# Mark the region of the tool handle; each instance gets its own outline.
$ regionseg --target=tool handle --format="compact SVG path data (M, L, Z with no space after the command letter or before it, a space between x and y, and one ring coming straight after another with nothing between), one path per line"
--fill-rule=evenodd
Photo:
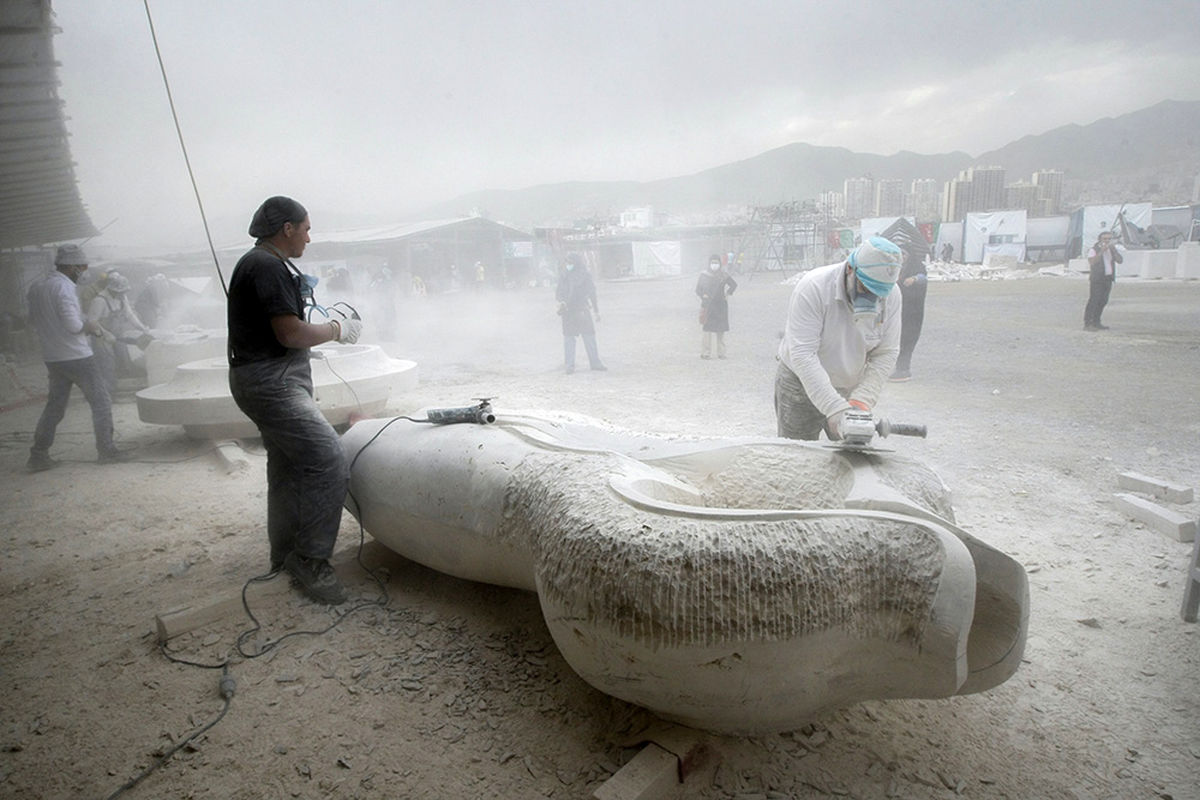
M436 424L455 424L464 423L487 424L495 422L495 416L490 406L484 402L476 406L455 408L427 409L426 414L427 421Z
M885 428L879 432L884 436L893 435L909 436L925 438L927 433L927 429L925 425L903 423L887 422Z

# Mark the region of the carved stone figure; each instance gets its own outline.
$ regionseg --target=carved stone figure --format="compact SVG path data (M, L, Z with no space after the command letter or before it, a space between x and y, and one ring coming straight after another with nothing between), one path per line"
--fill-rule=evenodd
M946 488L929 467L894 454L851 453L786 439L670 440L615 430L591 419L533 414L501 414L494 425L428 425L400 419L360 421L342 437L353 472L347 505L374 538L403 556L457 577L536 591L552 638L571 667L595 688L680 723L721 733L756 734L796 729L824 710L874 698L934 698L981 691L1000 684L1017 671L1028 623L1028 585L1021 565L955 526Z

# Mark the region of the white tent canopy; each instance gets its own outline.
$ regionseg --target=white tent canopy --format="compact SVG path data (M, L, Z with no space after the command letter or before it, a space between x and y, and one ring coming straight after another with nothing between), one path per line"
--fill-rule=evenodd
M964 221L963 230L963 244L961 260L965 263L982 263L986 256L1011 256L1020 261L1025 261L1026 229L1026 210L1019 210L969 213Z

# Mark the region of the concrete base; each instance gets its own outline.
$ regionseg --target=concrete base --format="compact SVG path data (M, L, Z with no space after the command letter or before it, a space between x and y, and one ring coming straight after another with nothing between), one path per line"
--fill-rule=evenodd
M258 436L258 429L238 408L228 388L228 366L224 356L185 363L175 368L174 376L170 381L140 391L136 394L139 417L143 422L166 425L181 425L191 438L223 440ZM415 362L390 358L376 345L348 345L326 344L313 349L312 369L316 401L323 415L334 426L348 423L352 415L368 416L380 413L391 399L415 387L417 382L417 366Z
M1117 267L1117 278L1136 278L1146 280L1184 277L1179 274L1179 253L1176 249L1162 250L1122 250L1123 260ZM1069 271L1087 276L1089 272L1089 265L1086 257L1070 259L1068 266ZM1200 272L1200 264L1195 268Z
M1200 242L1183 242L1177 252L1176 277L1180 279L1200 279Z
M195 328L172 331L155 331L154 341L149 344L145 352L145 363L147 375L147 386L154 386L171 381L177 367L186 363L225 356L227 337L225 329L201 329Z

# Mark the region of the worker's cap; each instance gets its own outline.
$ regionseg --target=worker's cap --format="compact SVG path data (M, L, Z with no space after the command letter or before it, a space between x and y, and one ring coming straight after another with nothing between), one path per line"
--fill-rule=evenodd
M76 244L66 244L58 247L56 253L54 262L56 266L88 266L88 260L82 248Z
M882 237L875 236L870 238L855 249L850 255L849 262L854 269L857 279L870 291L877 296L884 297L888 295L897 281L901 269L902 253L897 245Z
M129 280L118 272L113 271L108 273L105 285L105 288L112 293L121 294L129 292L131 288Z

